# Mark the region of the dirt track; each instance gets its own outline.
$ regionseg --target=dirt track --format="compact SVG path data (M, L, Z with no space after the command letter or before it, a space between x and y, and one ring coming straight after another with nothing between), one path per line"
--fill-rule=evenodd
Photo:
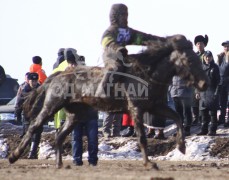
M32 160L20 159L14 165L9 165L8 160L0 160L0 180L10 179L9 180L15 179L32 180L37 179L41 180L43 179L52 180L65 179L63 180L74 179L88 180L97 179L107 180L111 179L124 180L130 179L147 180L159 180L163 179L170 180L174 179L179 180L188 180L194 179L199 180L203 179L214 180L229 179L229 162L181 162L163 161L157 162L160 169L159 171L144 168L141 161L124 161L126 160L121 161L113 160L99 161L98 166L94 167L90 167L86 161L84 161L84 165L80 167L73 165L71 161L64 161L64 169L55 169L55 161L51 160Z
M224 137L224 138L219 137L215 139L215 144L210 153L212 156L227 159L227 161L219 161L215 162L199 161L191 162L185 161L181 162L167 161L158 161L159 171L153 170L149 168L148 169L143 166L142 161L136 160L99 160L98 165L99 166L93 167L88 166L88 162L84 160L84 165L81 167L77 167L73 165L72 161L64 160L64 165L63 169L55 169L55 160L28 160L26 150L23 156L14 164L10 165L7 159L0 159L0 180L6 180L4 179L14 180L18 179L23 180L45 179L50 180L57 180L80 179L84 180L101 179L111 180L115 179L120 180L132 179L141 180L159 180L163 179L170 180L174 179L183 180L191 180L193 179L198 180L205 179L209 180L222 179L229 179L229 163L228 159L229 145L229 139ZM149 155L153 156L164 155L174 149L176 145L174 138L168 138L167 140L159 141L161 140L148 139L148 145ZM3 134L4 138L7 138L7 143L9 146L9 153L16 148L20 141L19 134L14 128L10 130L4 127L5 130ZM68 136L64 145L64 155L71 154L71 145L70 136ZM53 147L54 143L54 134L43 134L42 138L48 141ZM112 144L114 148L120 144ZM86 143L84 143L84 149L86 149ZM127 140L134 139L136 138L127 138ZM102 138L99 139L101 142Z

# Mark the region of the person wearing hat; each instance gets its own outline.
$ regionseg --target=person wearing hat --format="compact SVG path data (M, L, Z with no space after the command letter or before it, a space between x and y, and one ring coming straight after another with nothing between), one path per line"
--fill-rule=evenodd
M211 51L206 51L203 56L203 62L202 67L209 79L209 85L206 91L202 92L197 92L196 94L196 98L200 100L200 111L202 119L201 130L198 134L199 135L208 135L212 136L216 135L217 125L217 112L219 108L219 102L220 82L220 76L219 69L218 65L214 62L213 56ZM208 126L210 122L210 126L208 130L208 127Z
M47 77L44 70L42 68L42 58L39 56L34 56L32 59L33 64L30 66L29 72L33 73L37 73L39 76L39 83L42 84L45 80Z
M39 77L38 73L30 73L26 76L28 76L28 83L22 88L21 92L18 97L16 106L15 107L15 112L20 111L22 111L23 117L22 115L23 127L23 132L21 136L22 137L24 136L27 130L30 123L29 118L24 115L22 107L26 99L30 92L36 89L41 85L38 83ZM41 134L43 130L43 127L37 129L35 133L33 135L31 141L30 151L29 152L28 159L38 159L38 149L41 137Z
M64 52L65 48L60 48L58 51L57 55L58 55L57 59L53 66L53 69L57 68L59 65L60 64L65 60L64 56Z
M28 75L29 77L30 72L27 72L25 75L25 81L19 86L16 97L16 103L15 101L16 107L14 108L18 110L16 111L15 112L16 122L20 124L22 120L22 110L21 108L17 108L18 104L18 102L20 98L19 98L22 92L22 91L24 88L29 82Z
M89 165L94 166L98 165L97 164L98 158L97 154L98 154L98 111L91 107L88 111L86 116L82 119L80 119L80 122L75 125L73 130L72 133L72 148L73 164L77 166L82 166L83 164L82 158L83 152L83 140L84 130L86 131L86 135L88 139L88 159ZM54 73L58 71L71 71L71 69L77 66L84 65L85 65L85 57L83 56L79 56L77 53L76 49L72 48L67 48L64 52L65 61L64 61L52 72ZM55 126L57 133L61 125L61 121L65 119L65 113L63 109L56 114L54 118Z
M107 71L104 74L103 78L96 91L95 96L99 97L104 96L107 91L107 84L111 74L110 71L114 72L112 74L116 72L124 72L126 67L130 66L130 64L124 62L128 54L128 50L126 49L126 45L146 45L147 41L151 40L152 41L160 41L165 42L165 38L149 34L144 33L131 28L128 25L128 7L124 4L113 4L110 10L109 18L110 20L110 26L103 32L101 43L104 50L103 56L103 60ZM114 75L112 83L116 83L120 79L120 75Z
M82 63L79 63L79 58L81 57L77 54L77 50L73 48L62 48L58 51L62 51L63 49L63 52L60 52L63 54L63 58L64 60L54 69L53 70L52 74L53 74L59 71L64 71L70 66L75 66ZM66 115L64 109L60 109L54 116L54 126L56 130L57 133L59 129L65 120L66 119ZM85 58L84 60L84 65L85 63Z
M229 52L229 41L223 41L221 45L223 46L224 50L223 52L217 55L218 56L217 63L219 67L220 71L221 83L220 102L220 114L218 123L220 124L224 124L225 127L229 127L229 120L224 118L226 118L226 110L228 102L228 93L229 75L229 62L228 58Z
M205 51L205 47L207 46L208 42L208 37L207 35L203 36L201 35L199 35L195 37L194 41L195 47L196 45L197 50L196 54L199 56L202 61L203 61L203 58L202 58Z
M205 51L205 47L207 46L208 42L208 37L207 35L203 36L201 35L197 35L194 39L194 43L197 49L197 52L196 53L199 57L201 61L202 63L203 61L203 55ZM199 100L195 98L195 94L194 94L192 102L192 108L191 106L193 116L193 120L192 124L195 125L197 125L201 120L201 119L199 111Z

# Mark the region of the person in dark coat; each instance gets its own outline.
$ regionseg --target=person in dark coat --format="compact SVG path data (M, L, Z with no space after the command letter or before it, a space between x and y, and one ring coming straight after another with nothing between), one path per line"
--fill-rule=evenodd
M53 69L56 69L59 65L60 64L65 60L64 55L65 48L60 48L58 51L57 55L58 55L57 59L53 66Z
M22 123L22 108L17 107L19 104L19 102L22 91L27 84L29 84L29 80L28 77L30 73L31 72L27 72L25 75L25 80L19 87L17 92L17 96L15 104L15 109L17 109L17 111L15 111L16 122L19 124Z
M216 135L217 125L217 111L219 108L219 103L220 83L220 77L219 68L217 64L214 61L211 51L206 51L204 54L203 58L204 60L202 65L204 70L206 74L209 78L209 85L206 91L202 92L196 94L196 98L200 99L200 104L199 106L201 114L202 120L201 129L200 133L197 134L200 135L207 135L207 134L211 136ZM208 130L209 121L210 123L210 127Z
M144 33L128 27L128 9L126 5L122 4L113 4L110 11L110 25L105 31L102 36L102 45L104 49L103 58L104 63L106 68L109 72L105 73L105 74L96 92L95 96L99 97L104 96L107 91L108 86L105 85L108 83L116 83L120 79L120 75L115 72L125 72L125 67L128 67L132 64L125 63L125 57L127 56L128 52L125 46L128 45L146 45L146 42L150 40L155 41L165 41L165 38ZM109 78L112 73L113 77L113 82L108 82Z
M172 80L172 84L170 86L170 94L174 102L175 109L178 114L179 114L183 124L184 124L184 131L186 136L189 136L190 134L190 130L192 122L192 114L191 109L193 94L193 88L191 87L187 87L185 81L178 76L174 76Z
M203 36L201 35L199 35L195 37L194 42L195 45L197 49L196 55L197 54L201 61L202 63L203 61L203 56L205 52L205 47L207 46L208 42L208 37L207 35ZM201 121L201 117L199 111L199 100L194 97L196 96L193 96L192 103L192 109L193 119L193 123L191 124L196 125Z
M218 124L224 124L225 127L229 127L229 123L227 119L227 122L225 118L226 114L226 110L228 102L228 94L229 76L229 58L228 60L229 52L229 41L226 41L222 43L223 48L224 46L224 51L218 55L218 58L217 63L219 67L221 80L221 84L220 99L220 114Z
M38 83L39 75L36 73L29 73L28 78L29 82L26 84L25 85L18 96L17 103L15 107L15 114L20 111L22 111L22 115L23 113L22 108L24 101L25 103L26 98L29 94L29 93L35 89L36 89L41 85ZM42 127L37 129L33 135L31 141L30 151L29 152L28 159L38 159L38 149L41 137L41 136L43 129L43 125ZM30 122L28 118L23 115L23 131L21 138L22 138L28 129Z

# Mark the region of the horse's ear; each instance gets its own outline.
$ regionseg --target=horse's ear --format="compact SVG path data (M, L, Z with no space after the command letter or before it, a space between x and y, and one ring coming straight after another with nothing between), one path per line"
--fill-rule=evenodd
M171 40L170 38L169 41L171 44L174 50L178 50L178 51L182 50L181 51L185 49L193 49L193 46L191 41L187 40L185 36L181 35L175 35L177 36L172 36Z

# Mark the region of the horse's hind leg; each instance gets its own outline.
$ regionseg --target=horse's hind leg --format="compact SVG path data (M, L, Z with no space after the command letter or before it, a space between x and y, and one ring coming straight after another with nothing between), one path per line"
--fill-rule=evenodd
M64 124L63 125L60 129L56 137L56 141L55 139L56 145L55 143L56 147L56 166L57 168L61 168L63 166L62 157L62 145L67 135L71 133L74 127L75 122L73 121L76 121L75 114L71 114L67 113L66 115L66 119Z
M138 143L139 143L143 158L143 162L144 166L147 166L149 163L150 162L148 158L147 147L147 141L144 128L143 121L143 112L140 108L134 107L135 108L131 108L131 115L135 122L135 128L137 135L138 139ZM154 169L158 169L157 164L155 163L150 163Z

